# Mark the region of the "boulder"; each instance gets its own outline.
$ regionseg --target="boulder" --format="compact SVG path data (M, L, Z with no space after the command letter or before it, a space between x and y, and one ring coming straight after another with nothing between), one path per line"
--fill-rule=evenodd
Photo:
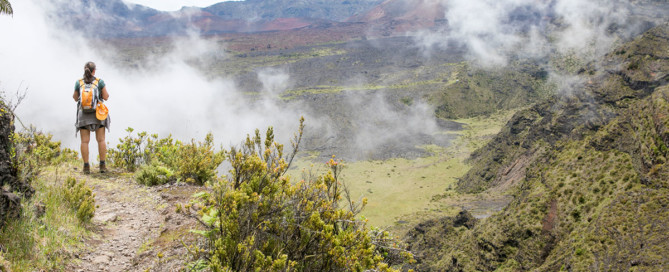
M19 192L28 198L35 192L29 185L22 181L17 176L17 170L12 158L12 143L11 136L14 132L14 126L13 122L14 118L10 110L4 101L0 100L0 228L4 227L5 219L19 217L21 213L20 197L12 192Z

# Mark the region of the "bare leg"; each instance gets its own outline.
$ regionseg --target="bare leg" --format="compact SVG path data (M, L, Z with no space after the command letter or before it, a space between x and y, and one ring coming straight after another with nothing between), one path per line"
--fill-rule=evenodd
M89 147L90 135L90 131L86 129L80 129L81 147L80 146L82 158L84 163L89 163Z
M100 159L100 161L105 161L106 159L106 151L107 151L105 139L105 127L101 127L96 130L96 138L98 145L98 151Z

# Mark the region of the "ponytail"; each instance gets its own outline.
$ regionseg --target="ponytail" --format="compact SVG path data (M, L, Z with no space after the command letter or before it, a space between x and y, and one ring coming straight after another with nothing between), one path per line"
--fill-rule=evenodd
M96 65L92 62L87 62L85 65L84 69L84 73L83 78L85 83L92 83L95 79L95 78L92 73L95 71L96 67Z

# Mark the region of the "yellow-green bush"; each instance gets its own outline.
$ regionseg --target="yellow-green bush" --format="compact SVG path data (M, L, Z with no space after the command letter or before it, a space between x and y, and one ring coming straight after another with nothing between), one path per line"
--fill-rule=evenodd
M94 215L96 207L94 197L96 196L92 192L91 188L86 185L85 181L79 182L74 177L68 177L63 188L63 195L72 210L76 211L76 215L79 220L84 223L88 223Z
M168 183L176 179L174 172L170 169L164 166L160 165L156 163L153 163L148 165L142 166L139 170L135 175L135 179L136 179L138 183L149 186L160 185Z
M241 148L233 148L225 154L232 167L229 178L215 182L211 191L197 194L194 201L181 211L197 216L206 227L205 231L196 231L206 237L207 245L203 249L195 245L189 249L207 261L210 269L214 271L361 271L369 270L391 271L390 265L410 260L411 256L391 239L388 232L368 229L365 221L356 217L367 201L342 203L345 189L338 178L343 165L333 159L328 162L331 171L325 175L294 182L285 174L298 148L303 128L303 122L293 142L293 154L284 157L283 146L275 142L272 128L268 129L264 142L258 130L253 138L249 136Z
M136 138L132 135L133 129L128 127L128 136L121 139L117 147L109 150L109 157L112 166L124 168L128 171L133 171L141 169L137 176L140 183L147 185L155 185L177 180L201 185L217 176L216 169L224 159L224 151L215 151L213 134L209 133L203 142L197 142L193 140L189 143L183 143L172 139L171 135L165 138L160 138L155 134L149 135L145 132L138 133Z
M125 130L129 133L126 137L119 139L119 144L117 144L116 148L110 148L108 151L107 159L112 167L123 168L131 172L135 171L139 166L147 161L145 149L148 136L146 132L141 132L137 134L137 137L133 137L134 129L129 127Z
M67 271L65 266L71 262L71 252L75 252L82 248L82 238L90 235L86 222L92 218L95 206L91 192L83 183L70 178L63 182L56 179L40 176L34 180L35 192L31 199L22 199L23 210L20 218L9 220L5 226L0 230L0 243L6 250L3 257L7 260L12 271ZM39 205L43 207L43 212L38 212L34 207Z
M61 163L76 159L73 151L61 148L59 143L51 141L51 135L31 132L33 133L18 133L13 136L13 149L20 178L30 179L30 184L34 190L30 195L24 193L21 202L22 210L19 218L8 220L0 231L0 243L6 251L0 254L0 271L9 271L1 269L10 269L14 271L65 271L64 267L70 260L66 252L71 252L81 245L83 237L87 236L86 222L90 221L95 209L94 197L90 189L83 183L70 178L63 182L57 177L47 176L40 174L42 169L47 166L57 166Z
M36 131L26 131L12 134L12 152L16 159L14 163L19 178L29 181L39 174L42 168L45 166L62 162L73 161L77 159L78 153L70 149L61 147L61 142L52 140L53 135Z
M213 147L213 135L210 133L206 135L204 142L200 142L196 143L193 139L190 144L179 144L178 147L176 166L176 175L182 180L189 183L193 183L201 185L208 181L216 178L217 174L216 168L223 162L225 153L224 151L215 151Z

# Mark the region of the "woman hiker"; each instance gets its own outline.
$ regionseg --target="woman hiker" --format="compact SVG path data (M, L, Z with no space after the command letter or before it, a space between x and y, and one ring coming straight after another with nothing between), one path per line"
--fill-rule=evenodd
M84 164L83 170L84 174L90 174L89 153L89 144L91 131L95 131L96 140L98 144L100 163L99 165L101 174L107 171L105 161L106 155L105 128L109 129L110 123L110 119L107 113L96 115L96 111L84 110L81 100L80 91L86 87L90 88L97 91L91 92L95 95L99 95L98 99L105 100L109 98L105 83L103 80L95 77L96 65L92 62L85 63L83 79L78 80L75 84L73 99L78 103L76 129L80 132L81 144L81 153ZM84 97L84 101L89 100Z

